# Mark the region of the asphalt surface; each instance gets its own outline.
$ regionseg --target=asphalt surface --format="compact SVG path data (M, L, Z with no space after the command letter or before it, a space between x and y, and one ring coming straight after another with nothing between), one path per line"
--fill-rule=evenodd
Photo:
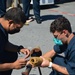
M20 33L15 34L13 35L9 35L9 38L10 42L11 42L18 45L23 45L25 47L30 47L28 48L33 47L31 48L38 46L40 46L41 49L43 54L52 49L54 44L53 41L53 36L50 32L49 28L52 21L57 18L61 16L65 16L70 22L72 26L73 32L75 31L75 1L73 2L68 2L60 4L57 4L53 6L42 6L41 9L41 14L42 20L43 18L42 24L37 24L35 20L28 25L23 25L25 26L21 29ZM42 75L49 75L49 73L50 73L52 69L46 68L41 68ZM21 74L25 69L24 67L23 69L17 70L13 70L12 75L21 75ZM30 73L29 75L39 75L39 72L37 67L35 68L33 68ZM19 54L19 58L25 57L25 55L21 54ZM30 13L33 15L33 10L31 9Z

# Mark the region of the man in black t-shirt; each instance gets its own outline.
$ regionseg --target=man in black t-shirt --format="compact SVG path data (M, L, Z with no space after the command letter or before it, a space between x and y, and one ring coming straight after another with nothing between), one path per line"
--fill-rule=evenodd
M23 26L26 20L26 18L24 12L19 8L14 7L14 8L9 9L5 14L0 20L0 75L11 75L13 69L19 69L25 66L27 61L24 59L26 58L30 55L30 51L26 48L25 48L21 45L22 46L15 45L9 42L8 38L8 34L13 34L18 33ZM26 56L25 58L17 59L17 53L19 53L20 52L27 55Z

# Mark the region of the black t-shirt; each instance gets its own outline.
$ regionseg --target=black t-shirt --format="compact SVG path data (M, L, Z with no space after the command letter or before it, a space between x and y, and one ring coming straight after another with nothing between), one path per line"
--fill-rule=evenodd
M17 59L17 55L18 56L16 52L11 52L5 51L5 47L7 42L8 42L8 34L6 30L5 31L1 24L0 23L0 64L13 62ZM0 70L0 75L11 75L11 70L7 71L3 71L1 72Z

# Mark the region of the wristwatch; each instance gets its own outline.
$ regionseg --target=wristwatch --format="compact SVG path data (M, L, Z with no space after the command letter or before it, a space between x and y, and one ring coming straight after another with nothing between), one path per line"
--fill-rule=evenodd
M52 68L52 62L50 62L48 68Z
M17 51L20 52L20 50L24 48L21 44L19 47L18 45Z

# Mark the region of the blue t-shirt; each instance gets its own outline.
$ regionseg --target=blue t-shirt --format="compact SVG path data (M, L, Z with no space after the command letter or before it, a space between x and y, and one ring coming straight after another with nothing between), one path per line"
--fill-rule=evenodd
M15 52L11 52L5 51L5 47L7 42L8 42L8 35L7 31L3 28L1 24L0 25L0 64L6 63L10 63L15 61L17 58L17 53ZM11 75L11 70L7 71L3 71L1 72L0 70L0 75Z
M69 75L75 75L75 35L71 40L69 44L67 45L61 45L63 46L55 45L54 48L55 52L59 54L60 53L64 52L65 56L65 66L67 69L69 73Z

